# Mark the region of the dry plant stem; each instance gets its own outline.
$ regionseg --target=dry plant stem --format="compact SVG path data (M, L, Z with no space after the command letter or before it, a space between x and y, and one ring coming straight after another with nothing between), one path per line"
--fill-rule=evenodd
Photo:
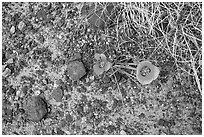
M194 58L191 52L191 50L187 42L187 46L190 53L191 59L191 66L193 70L195 79L199 90L202 96L202 91L199 79L197 73L195 66L195 63ZM186 38L185 39L186 41ZM198 48L198 50L199 50L199 49ZM197 53L198 53L198 52L197 51Z
M193 60L191 63L191 66L194 72L194 76L199 90L202 96L202 91L199 79L197 73L195 66L195 62Z
M117 86L118 89L121 94L122 105L123 105L122 107L124 108L124 104L123 99L122 93L121 93L119 85L116 77L115 74L113 74L116 82ZM113 68L111 68L112 72L114 72Z
M135 82L140 89L145 89L135 80L138 79L134 76L128 73L127 72L120 69L118 69L119 72L126 75L127 76L134 82Z
M137 71L137 69L132 67L128 65L115 65L114 67L127 69L133 70Z
M117 70L113 71L113 72L110 76L110 77L116 73L117 72L119 71Z
M162 48L174 58L175 64L178 70L180 70L195 78L196 83L199 90L201 92L201 88L200 81L198 75L198 70L200 65L196 68L195 64L197 63L196 58L200 56L201 52L199 51L201 50L200 45L196 42L201 42L202 39L193 35L188 27L191 27L193 24L193 28L200 33L202 32L201 26L199 22L202 18L198 18L198 21L192 20L190 24L186 22L194 16L194 10L197 6L195 13L202 11L200 4L194 4L190 3L188 4L183 2L179 3L173 3L176 8L172 11L165 3L161 4L156 2L156 3L147 4L141 3L120 3L124 8L121 13L123 17L124 21L121 26L123 29L128 28L124 33L128 39L126 42L125 40L118 44L119 47L124 44L128 42L133 42L139 44L135 40L130 38L128 34L131 33L130 26L134 28L132 29L138 30L138 28L142 28L138 32L139 35L144 35L148 34L150 35L154 34L154 30L155 28L161 32L162 36L160 37L153 37L152 40L154 40L157 45L153 47L154 49L153 51L148 57L149 60L158 50ZM116 71L119 71L125 74L132 79L136 80L134 76L121 69L136 70L132 64L122 63L117 63L113 68L120 69ZM193 6L189 13L185 14L185 19L182 26L177 24L179 17L183 15L179 13L184 9L186 4L189 6ZM171 31L165 32L162 28L157 26L158 24L162 24L165 20L169 20L167 25L173 30ZM140 50L143 54L144 48L141 43L138 46ZM189 70L180 64L189 64ZM166 15L163 19L163 11L166 10ZM183 40L178 38L179 35L185 39ZM181 46L180 43L182 43L184 42L187 44ZM195 46L195 50L192 50L191 46ZM117 39L118 37L118 30L117 32ZM197 51L196 55L193 53ZM117 25L117 31L118 29L118 23ZM195 45L191 45L191 41L193 44ZM173 36L171 40L171 36Z

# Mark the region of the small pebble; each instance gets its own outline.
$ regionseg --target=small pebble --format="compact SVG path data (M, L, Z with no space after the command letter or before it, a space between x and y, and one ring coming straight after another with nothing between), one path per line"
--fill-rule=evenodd
M12 34L15 33L15 27L13 25L10 29L10 31Z
M25 24L22 20L18 25L18 29L22 31L25 26Z
M6 68L3 73L2 75L3 77L7 77L11 74L11 70L8 68Z
M8 59L6 63L11 64L13 63L13 58L9 58L11 59Z
M59 87L57 87L53 89L52 93L52 97L53 97L55 101L60 102L62 102L62 97L63 99L64 94L63 90Z
M67 71L68 69L67 73L71 80L76 81L77 81L86 74L86 71L84 66L82 62L78 61L75 61L71 62L68 64Z
M21 91L19 89L16 93L16 97L17 95L19 97L21 93Z
M94 81L94 75L89 77L90 79L90 81Z
M121 130L120 133L120 135L126 135L126 132L123 130Z

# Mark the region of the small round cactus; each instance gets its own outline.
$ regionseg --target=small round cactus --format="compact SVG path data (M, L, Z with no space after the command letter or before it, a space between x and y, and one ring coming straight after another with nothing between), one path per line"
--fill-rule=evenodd
M106 56L104 54L100 54L96 53L95 56L96 62L93 67L94 73L98 76L102 74L106 71L107 71L111 68L112 64L113 63L108 62Z
M136 72L137 79L142 85L146 85L151 83L153 80L157 79L158 76L160 71L158 67L154 66L151 62L147 61L143 61L139 63L137 67L137 74Z

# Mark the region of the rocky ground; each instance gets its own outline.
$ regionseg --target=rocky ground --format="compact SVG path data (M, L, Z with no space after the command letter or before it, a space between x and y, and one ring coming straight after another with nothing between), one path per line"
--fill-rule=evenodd
M179 59L168 52L172 48L159 47L158 43L165 45L165 39L163 32L168 33L168 25L159 30L152 26L155 33L147 33L147 26L142 29L139 23L134 28L125 23L124 16L132 16L125 12L124 4L118 3L24 3L11 3L3 2L2 7L2 119L2 134L11 135L63 135L67 134L76 135L94 135L159 135L163 134L180 135L186 134L191 135L202 134L202 99L200 85L202 79L201 60L197 59L197 53L195 56L195 65L189 64L193 66L191 71L186 63L184 69L179 69ZM147 59L152 62L160 69L159 77L147 85L141 85L133 76L135 71L126 69L119 71L118 66L123 66L128 63L131 64ZM95 62L94 55L97 53L103 53L112 64L110 68L106 69L102 74L96 75L93 69ZM188 7L189 3L183 3L181 10L178 14L182 15L177 20L178 28L188 22L183 14L188 14L189 7L193 14L193 6ZM197 44L197 48L202 46L199 39L202 35L195 32L193 35ZM175 5L166 3L171 11ZM160 26L165 25L165 23L159 23L154 26ZM196 28L199 29L200 23L198 19ZM194 4L195 8L198 9L199 2ZM163 7L164 3L160 3L160 7L164 11ZM192 17L203 17L199 14ZM138 5L146 5L146 3L139 3ZM174 26L171 24L170 28L174 30ZM188 53L186 56L195 54ZM124 32L129 28L127 33ZM194 24L193 20L190 24Z

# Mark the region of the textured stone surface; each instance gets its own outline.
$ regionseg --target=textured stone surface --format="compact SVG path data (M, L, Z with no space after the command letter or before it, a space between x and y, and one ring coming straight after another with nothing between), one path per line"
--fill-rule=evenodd
M67 69L67 73L70 79L74 81L77 81L78 80L86 74L85 68L82 62L78 61L73 61L69 63Z
M36 122L42 120L47 113L48 112L47 109L47 105L43 99L42 97L38 96L34 96L29 98L25 101L24 106L24 108L29 120L36 121Z
M57 88L53 89L52 93L52 97L58 102L61 102L64 94L62 89L59 87L55 87Z

